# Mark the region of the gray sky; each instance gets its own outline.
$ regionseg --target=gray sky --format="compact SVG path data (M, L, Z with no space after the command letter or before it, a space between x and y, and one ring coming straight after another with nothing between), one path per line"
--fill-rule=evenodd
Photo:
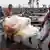
M2 7L7 7L7 5L11 3L12 4L14 5L12 6L18 6L16 5L21 4L23 6L24 3L24 6L27 6L29 0L0 0L0 5L4 6ZM50 4L50 0L39 0L40 2L40 6L42 6L42 4L50 5L48 4ZM36 8L36 5L35 6Z

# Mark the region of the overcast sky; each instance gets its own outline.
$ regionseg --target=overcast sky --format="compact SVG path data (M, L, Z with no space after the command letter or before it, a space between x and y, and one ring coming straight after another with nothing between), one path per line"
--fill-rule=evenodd
M4 6L2 7L7 7L7 5L11 3L14 7L18 5L19 4L21 4L23 6L24 3L24 6L27 6L29 0L0 0L0 5ZM40 4L41 7L43 5L41 4L46 4L48 6L50 4L50 0L39 0Z

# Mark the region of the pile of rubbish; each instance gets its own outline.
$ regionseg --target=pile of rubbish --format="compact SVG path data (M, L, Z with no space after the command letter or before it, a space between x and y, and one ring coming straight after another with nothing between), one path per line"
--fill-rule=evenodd
M28 38L32 36L37 36L35 37L39 39L40 37L39 29L38 28L31 25L31 19L30 18L22 17L21 17L17 15L12 15L10 18L6 17L3 23L4 30L5 34L11 36L13 33L14 37L14 41L16 41L17 37L17 36L21 36L23 38L21 39L25 39Z

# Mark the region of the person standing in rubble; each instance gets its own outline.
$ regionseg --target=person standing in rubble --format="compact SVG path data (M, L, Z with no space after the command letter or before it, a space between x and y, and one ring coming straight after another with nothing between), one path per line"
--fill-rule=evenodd
M5 16L11 16L12 14L12 4L9 4L8 7L5 12Z

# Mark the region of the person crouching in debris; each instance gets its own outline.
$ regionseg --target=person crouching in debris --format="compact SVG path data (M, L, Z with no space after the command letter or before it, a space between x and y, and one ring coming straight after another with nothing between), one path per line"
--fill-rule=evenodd
M9 4L7 9L5 11L5 16L6 16L10 17L12 14L12 4Z

